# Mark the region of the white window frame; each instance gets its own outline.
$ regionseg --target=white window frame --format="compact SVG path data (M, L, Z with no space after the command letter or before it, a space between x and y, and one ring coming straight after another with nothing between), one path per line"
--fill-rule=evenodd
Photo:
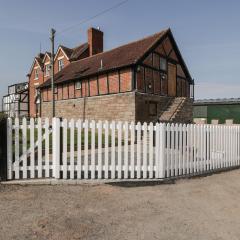
M64 67L64 63L63 59L58 59L58 71L61 71Z
M39 78L39 68L35 68L37 69L34 69L34 80L38 80Z
M49 64L45 64L45 68L44 71L45 69L44 73L45 78L46 77L50 76L50 72L51 68L50 63Z
M79 81L75 82L75 89L77 90L81 90L82 87L81 82L82 81ZM79 87L78 85L79 83Z

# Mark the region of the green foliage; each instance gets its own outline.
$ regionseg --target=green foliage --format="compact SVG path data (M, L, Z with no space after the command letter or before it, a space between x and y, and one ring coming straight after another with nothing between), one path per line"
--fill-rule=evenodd
M0 121L4 118L8 117L2 112L0 112Z

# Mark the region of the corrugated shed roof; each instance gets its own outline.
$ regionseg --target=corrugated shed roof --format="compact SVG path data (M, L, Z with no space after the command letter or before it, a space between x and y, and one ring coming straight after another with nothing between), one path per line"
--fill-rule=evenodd
M198 99L194 101L194 105L215 105L222 104L220 105L229 104L240 104L240 98L224 98L220 99Z

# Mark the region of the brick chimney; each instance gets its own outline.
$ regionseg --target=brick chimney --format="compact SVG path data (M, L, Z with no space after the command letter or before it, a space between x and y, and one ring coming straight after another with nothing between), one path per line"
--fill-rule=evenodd
M88 38L89 52L89 56L92 56L99 53L103 52L103 32L98 29L93 28L89 28L88 31Z

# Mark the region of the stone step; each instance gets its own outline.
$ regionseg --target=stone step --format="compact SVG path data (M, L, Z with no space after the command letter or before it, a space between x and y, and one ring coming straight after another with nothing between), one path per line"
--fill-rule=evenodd
M159 118L160 121L173 121L177 116L178 115L179 115L181 111L180 111L182 106L184 105L184 99L187 99L184 97L179 97L172 100L172 101L166 110L166 111L163 112Z

